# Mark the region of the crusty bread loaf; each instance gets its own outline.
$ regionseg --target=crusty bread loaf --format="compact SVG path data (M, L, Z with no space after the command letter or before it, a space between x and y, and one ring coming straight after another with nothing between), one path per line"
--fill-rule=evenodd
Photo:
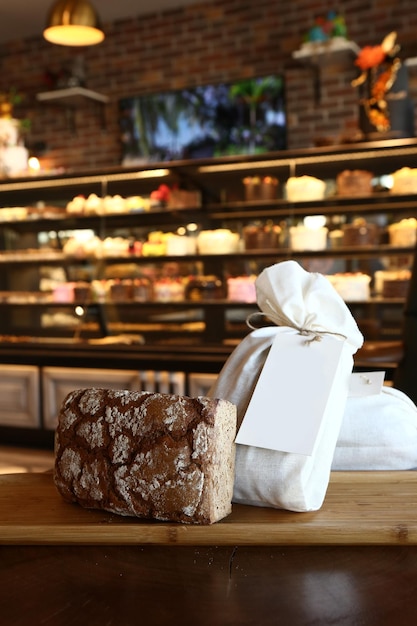
M88 508L96 508L124 515L187 523L210 524L221 519L230 513L234 478L236 419L236 407L228 401L202 397L194 398L167 394L121 390L95 389L80 389L72 392L66 397L61 408L55 438L55 460L54 479L58 490L65 499Z

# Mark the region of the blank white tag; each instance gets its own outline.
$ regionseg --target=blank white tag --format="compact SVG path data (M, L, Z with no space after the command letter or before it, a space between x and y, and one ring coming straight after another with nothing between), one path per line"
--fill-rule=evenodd
M373 371L371 372L356 372L351 375L348 395L351 397L363 397L373 395L377 395L381 392L385 376L385 371Z
M291 329L283 328L274 339L236 438L236 443L280 451L311 455L320 429L345 341L327 335L320 335L320 341L311 341L312 336L304 336Z

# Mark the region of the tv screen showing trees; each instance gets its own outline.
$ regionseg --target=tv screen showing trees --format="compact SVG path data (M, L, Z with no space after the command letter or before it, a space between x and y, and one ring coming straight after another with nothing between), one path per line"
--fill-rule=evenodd
M157 161L164 161L252 154L282 150L286 148L286 122L284 80L281 75L271 75L224 83L199 86L120 99L119 106L123 164Z

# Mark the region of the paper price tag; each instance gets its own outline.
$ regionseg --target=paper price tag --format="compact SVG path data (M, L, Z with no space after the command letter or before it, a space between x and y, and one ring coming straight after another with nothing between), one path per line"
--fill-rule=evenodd
M320 336L320 341L310 341L312 337L306 337L291 329L282 329L275 337L249 404L236 438L236 443L280 451L311 455L318 435L334 380L343 348L344 342L331 336Z

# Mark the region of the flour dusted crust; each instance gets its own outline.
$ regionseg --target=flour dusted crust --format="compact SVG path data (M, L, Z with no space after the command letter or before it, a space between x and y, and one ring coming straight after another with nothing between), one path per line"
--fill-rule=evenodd
M63 402L55 437L55 459L54 478L57 489L66 500L90 508L97 508L122 515L188 523L211 524L230 514L233 491L236 423L236 407L228 401L201 397L196 398L167 394L101 389L80 389L70 393Z

